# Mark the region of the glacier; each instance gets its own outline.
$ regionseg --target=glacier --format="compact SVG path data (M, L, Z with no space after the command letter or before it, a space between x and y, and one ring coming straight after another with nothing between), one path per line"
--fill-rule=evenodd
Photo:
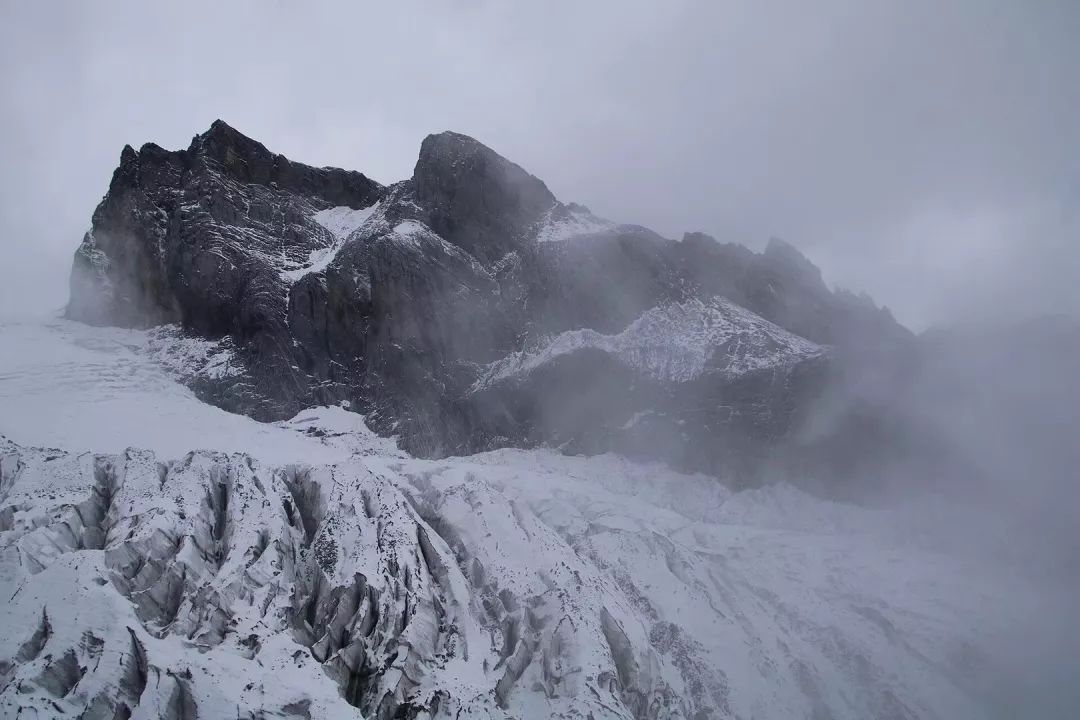
M971 528L961 511L926 497L888 508L824 501L784 484L735 492L710 475L684 473L614 455L572 456L549 450L503 449L466 457L418 460L367 429L361 416L339 407L309 408L289 420L265 424L203 404L180 380L193 373L228 373L230 347L189 339L169 328L146 331L95 328L50 317L0 323L0 715L7 717L152 718L780 718L1013 718L1019 709L1003 699L1018 680L1008 654L1040 632L1038 620L1061 612L1010 554L1009 528L1000 524L998 542L943 534L941 514Z

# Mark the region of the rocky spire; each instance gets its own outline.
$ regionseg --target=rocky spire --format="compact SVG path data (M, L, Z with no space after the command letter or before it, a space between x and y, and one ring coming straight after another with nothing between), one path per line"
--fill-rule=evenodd
M543 182L473 138L452 131L427 136L423 142L412 180L418 202L430 209L429 224L435 232L484 261L492 262L518 247L529 228L557 202Z

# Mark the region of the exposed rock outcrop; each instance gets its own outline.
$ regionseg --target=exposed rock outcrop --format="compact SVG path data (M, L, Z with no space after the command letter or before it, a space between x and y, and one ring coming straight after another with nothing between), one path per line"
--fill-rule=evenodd
M760 254L695 233L675 242L641 227L607 223L581 206L560 203L538 179L470 137L448 132L425 138L412 178L386 188L358 173L295 164L219 121L182 151L128 147L73 264L69 318L135 327L173 322L206 339L228 338L236 350L230 373L191 383L202 398L263 420L290 417L303 406L347 402L381 432L398 435L407 449L431 457L510 445L554 444L593 451L619 449L753 481L766 454L786 457L811 403L855 368L900 357L910 335L870 301L827 289L818 270L791 246L775 240ZM657 375L604 342L571 348L523 375L488 383L494 369L577 332L614 336L690 306L739 308L728 315L731 332L702 350L702 371L692 377ZM749 339L765 324L798 340L799 353L765 344L754 353L779 352L768 366L739 366Z

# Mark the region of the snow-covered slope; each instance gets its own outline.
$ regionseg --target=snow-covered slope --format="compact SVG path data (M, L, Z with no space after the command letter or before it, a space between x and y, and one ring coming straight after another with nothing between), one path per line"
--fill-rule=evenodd
M796 335L725 299L717 297L706 302L696 299L661 306L647 311L620 333L608 335L586 328L561 333L535 350L516 353L491 364L473 387L480 388L510 378L528 373L557 357L585 349L601 350L613 356L626 366L654 379L670 382L683 382L697 378L708 370L731 376L792 363L822 354L825 348Z
M377 202L368 207L359 209L354 209L347 206L337 206L314 213L311 219L330 232L335 242L328 247L311 250L307 263L298 267L281 271L282 278L290 282L295 281L310 273L323 272L330 264L344 246L350 235L359 230L377 213L381 203Z
M180 376L229 373L230 347L184 337L174 328L164 327L145 332L111 328L93 328L76 322L50 319L0 322L0 435L20 444L59 447L72 451L122 452L128 447L151 449L163 455L178 457L195 448L231 452L243 444L244 452L267 462L285 463L301 457L328 463L349 458L358 449L347 445L346 439L363 427L363 418L337 407L302 413L292 420L268 425L203 404L179 380ZM326 432L308 433L305 418L316 416ZM393 446L391 440L378 444L384 451Z
M568 205L557 203L541 218L536 231L537 242L561 242L613 231L618 227L615 223L595 216L587 208L572 203Z
M412 459L366 431L359 417L334 408L314 409L282 424L264 425L200 404L149 356L147 335L55 323L0 326L0 457L0 715L15 717L153 718L294 717L367 717L624 718L982 718L996 710L986 677L996 677L996 648L1044 610L1038 595L1004 562L991 571L945 551L906 515L823 502L786 486L733 494L710 476L684 474L611 456L568 457L547 451L508 450L438 461Z

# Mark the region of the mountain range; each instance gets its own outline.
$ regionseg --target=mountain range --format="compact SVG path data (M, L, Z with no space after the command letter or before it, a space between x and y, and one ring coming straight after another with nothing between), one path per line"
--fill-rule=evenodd
M186 379L204 400L263 421L289 418L304 407L343 403L415 455L438 458L506 447L546 446L587 453L614 451L752 485L773 477L850 476L899 443L885 434L911 433L861 393L850 393L869 372L897 382L912 354L914 336L866 297L828 289L818 269L789 244L773 239L760 254L697 232L672 240L643 227L604 221L582 206L557 200L542 181L472 138L448 131L424 139L412 177L386 187L357 172L306 166L276 154L219 120L182 151L127 147L74 260L67 317L94 324L139 327L176 323L193 336L228 342L233 351L227 373L196 373ZM820 404L845 397L833 429L809 428ZM865 439L843 448L836 438L860 427Z

